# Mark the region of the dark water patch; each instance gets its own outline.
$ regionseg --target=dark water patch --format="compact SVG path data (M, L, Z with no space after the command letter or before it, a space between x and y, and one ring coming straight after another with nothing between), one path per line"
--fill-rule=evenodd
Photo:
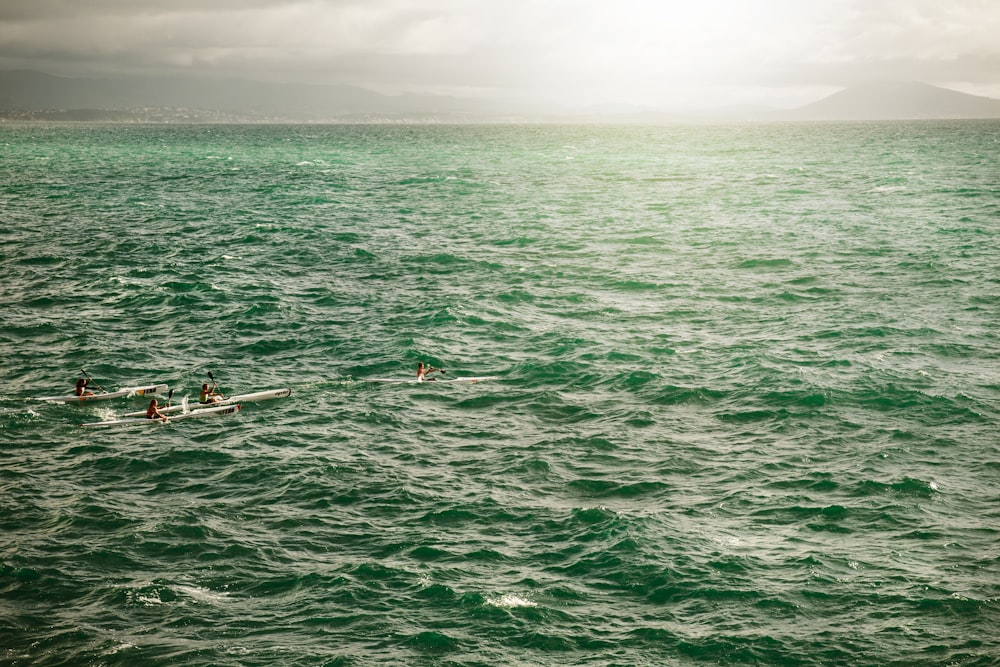
M499 302L511 304L526 303L531 303L537 300L537 298L533 293L518 289L496 295L496 298Z
M551 464L546 460L538 458L528 458L523 460L520 464L510 468L511 472L515 474L522 474L532 476L538 476L544 478L551 472L552 468Z
M629 280L625 281L618 281L607 285L607 288L619 292L635 292L658 291L663 290L662 286L656 283L647 282L635 280Z
M235 351L241 354L245 354L250 358L259 358L277 355L282 353L297 354L297 350L294 342L285 338L266 340L260 340L235 346ZM265 328L266 331L276 331L276 329L269 329ZM255 331L255 328L251 328L250 331Z
M975 346L971 345L956 343L949 343L947 344L932 344L927 346L927 350L932 353L946 357L957 358L972 358L981 353Z
M536 631L523 636L518 639L518 645L531 649L548 653L567 653L573 651L575 647L572 641L566 638Z
M942 544L946 542L946 538L943 533L936 531L918 530L901 534L898 539L906 540L910 540L919 542L924 541L932 542Z
M416 256L410 257L406 261L420 266L422 271L441 272L445 272L449 273L455 271L460 267L464 267L471 266L477 263L450 253L436 253L438 254Z
M652 605L663 606L689 604L693 602L705 602L717 604L740 603L756 603L761 596L757 591L746 588L730 588L697 583L693 581L679 581L666 585L658 584L652 587L645 597Z
M169 281L161 283L162 287L178 292L184 293L189 292L201 292L212 291L213 289L212 285L204 282L196 281L190 282Z
M529 237L520 236L508 239L494 241L493 244L500 247L509 247L514 246L522 248L524 247L528 247L537 243L537 239Z
M613 512L604 508L582 508L573 510L572 516L574 521L588 526L601 525L609 523L616 523L619 517Z
M905 477L895 482L882 482L871 480L866 480L858 483L852 491L852 495L861 497L890 495L907 497L926 498L934 497L938 492L935 483L909 477Z
M409 555L416 560L423 562L431 562L442 559L451 557L450 553L442 549L424 546L421 546L411 551Z
M709 661L718 664L810 664L806 662L797 662L789 655L795 653L779 639L754 633L750 636L732 635L723 634L717 637L683 641L678 644L677 650L680 654L699 661ZM838 651L835 660L850 660L851 653Z
M460 525L468 523L473 523L479 520L479 516L475 512L467 510L450 509L441 511L429 513L423 516L420 520L424 523L441 526L456 525Z
M478 549L465 554L464 558L471 561L494 563L507 561L509 558L503 554L493 549L483 548L485 549Z
M841 290L829 288L811 287L804 292L811 297L828 297L832 295L837 295L841 293Z
M744 260L735 266L739 269L781 269L793 266L794 264L792 260L785 258L774 258L770 259L754 259Z
M603 414L589 410L582 406L569 404L555 396L542 396L531 405L532 414L542 420L554 423L560 423L566 425L597 421L602 421Z
M786 410L782 409L778 410L757 409L732 412L724 412L716 415L717 419L723 422L739 424L742 423L763 422L776 421L787 419L790 415Z
M451 606L459 597L453 589L448 586L439 584L435 584L423 589L416 593L417 597L432 604L445 605Z
M645 360L644 355L631 353L626 353L618 351L610 351L603 356L604 360L614 367L634 366L637 365ZM589 354L588 356L583 358L589 358Z
M828 403L828 397L823 393L819 393L808 390L786 391L766 392L761 395L761 399L765 404L772 405L792 407L811 408L817 408L822 407Z
M789 506L764 509L753 512L752 516L758 521L769 524L782 525L798 523L806 519L821 518L828 522L836 522L841 521L849 517L851 513L850 509L841 505L813 506L814 507L791 505Z
M33 340L62 333L58 327L51 323L41 322L25 324L16 325L11 323L0 323L0 331L14 339Z
M707 566L712 569L729 574L748 574L752 568L741 558L733 557L726 557L724 558L707 562Z
M706 387L691 387L669 386L663 390L656 396L652 398L652 403L660 405L682 405L686 404L711 405L724 400L729 396L728 392Z
M789 292L782 292L777 294L775 298L781 301L792 303L799 303L812 300L816 297L811 294L804 294Z
M977 402L963 396L954 397L929 395L918 389L910 389L894 384L888 384L883 387L869 390L861 390L849 397L849 401L869 410L885 412L905 411L922 424L975 423L989 419L982 411L983 407Z
M18 259L18 264L26 266L42 266L51 267L62 266L67 262L66 258L50 255L35 255Z
M776 480L768 483L767 486L771 488L787 490L808 490L820 493L824 493L836 491L841 485L832 479L833 475L830 473L813 473L808 478L800 479Z
M881 339L892 335L901 333L901 331L891 327L847 327L836 329L822 330L813 335L818 339L833 338L856 338L861 339L874 338Z
M832 523L826 522L824 523L807 523L805 527L812 531L844 535L850 534L856 531L839 523Z
M258 598L262 599L291 596L303 591L320 590L339 591L345 583L345 579L340 575L322 575L313 573L301 575L292 575L271 573L249 580L238 589L238 593L249 598ZM351 575L357 575L358 567ZM364 579L364 570L359 578Z
M23 300L20 304L21 307L39 310L46 310L73 303L74 299L69 295L59 297L47 296L34 297Z
M632 498L650 495L655 495L668 489L666 484L659 482L640 482L628 484L599 480L575 480L568 483L569 487L579 495L583 497L600 498L614 497L627 498Z
M634 391L638 390L659 379L659 375L646 371L631 371L626 375L620 376L616 383L625 390Z
M645 236L635 236L624 239L623 242L628 245L633 245L643 247L649 247L656 248L663 247L665 243L663 239L657 236L643 235Z

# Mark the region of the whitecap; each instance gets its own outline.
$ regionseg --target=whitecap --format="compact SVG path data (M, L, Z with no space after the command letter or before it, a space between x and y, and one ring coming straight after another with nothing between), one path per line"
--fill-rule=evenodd
M216 591L195 585L180 585L175 588L177 592L195 600L200 602L213 603L226 602L230 597L228 593Z
M537 603L526 599L514 594L492 595L486 598L486 603L498 607L508 608L523 607L536 607Z
M158 594L153 594L149 595L145 594L139 594L135 596L136 602L143 604L146 606L150 606L163 604L162 600L159 598Z
M108 421L112 420L116 418L116 414L113 408L107 407L102 407L95 412L101 421Z

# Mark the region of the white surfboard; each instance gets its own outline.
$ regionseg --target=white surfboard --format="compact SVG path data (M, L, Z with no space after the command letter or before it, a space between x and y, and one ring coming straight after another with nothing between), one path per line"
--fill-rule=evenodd
M42 401L66 403L72 403L98 401L107 400L124 397L141 396L166 393L168 385L164 384L152 384L148 385L122 388L116 391L96 393L89 395L76 396L78 395L42 397L37 399Z
M431 385L457 383L469 383L471 384L499 379L499 376L470 376L468 377L461 377L445 378L441 377L429 378L422 380L415 378L383 378L365 379L364 381L370 383L399 384L427 384Z
M170 415L167 422L157 418L152 419L144 417L136 418L127 418L98 422L84 423L80 426L87 428L101 428L143 426L148 425L170 423L184 419L214 417L232 415L239 412L242 406L237 404L196 409L186 413Z
M159 408L160 412L168 415L182 411L187 407L193 410L206 407L228 405L235 403L256 402L287 397L290 395L290 389L286 388L281 389L265 390L247 394L236 395L231 397L209 403L196 403L186 406L181 404ZM141 417L145 415L145 410L123 413L122 417Z

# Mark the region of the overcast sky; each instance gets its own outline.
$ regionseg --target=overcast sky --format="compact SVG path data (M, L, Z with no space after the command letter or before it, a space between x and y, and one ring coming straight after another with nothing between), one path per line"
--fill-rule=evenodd
M230 76L257 80L360 85L383 93L419 92L484 97L552 99L576 105L622 103L670 108L757 104L788 107L813 101L849 84L874 80L920 81L1000 99L1000 0L391 0L0 0L0 69L33 69L65 76L103 76L119 73L184 73L201 76Z

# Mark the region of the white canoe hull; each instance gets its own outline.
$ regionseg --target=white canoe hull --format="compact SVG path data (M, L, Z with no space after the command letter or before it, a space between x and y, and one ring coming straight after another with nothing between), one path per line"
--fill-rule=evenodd
M168 387L165 383L123 388L112 392L96 393L92 395L76 396L78 395L44 397L36 399L41 401L65 403L73 403L97 401L110 400L115 398L161 394L166 392Z
M438 384L461 383L475 383L499 379L498 376L477 376L473 377L435 378L430 378L423 380L419 380L415 378L384 378L366 379L365 382L373 383L396 384Z
M167 424L183 419L215 417L233 415L239 412L242 406L238 404L217 406L193 410L189 412L169 416ZM101 422L83 423L81 427L92 428L102 428L123 427L142 426L156 424L164 424L163 420L157 418L151 419L144 417L137 418L125 418Z
M200 409L211 406L217 406L230 405L234 403L255 402L287 397L290 395L290 389L283 388L262 391L246 394L232 396L223 400L204 404L198 403L187 406L193 410ZM160 407L160 412L168 415L184 411L185 406L182 404L165 407ZM145 410L126 413L121 417L141 417L145 415Z

